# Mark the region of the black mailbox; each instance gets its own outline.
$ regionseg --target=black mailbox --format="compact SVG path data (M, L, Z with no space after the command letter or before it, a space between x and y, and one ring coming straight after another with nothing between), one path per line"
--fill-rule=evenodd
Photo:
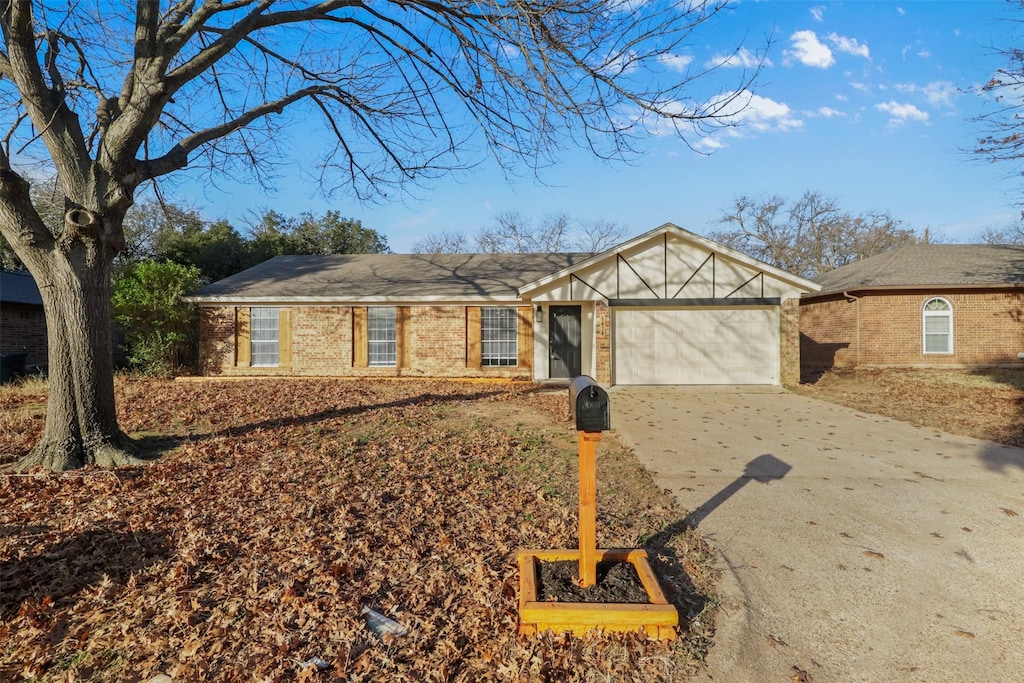
M575 378L570 382L569 393L570 412L575 421L577 431L583 431L596 432L610 429L610 404L607 392L598 385L594 379L588 376L583 375Z

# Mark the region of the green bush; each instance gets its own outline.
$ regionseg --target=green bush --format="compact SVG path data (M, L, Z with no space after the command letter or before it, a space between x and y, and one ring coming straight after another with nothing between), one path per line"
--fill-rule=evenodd
M135 369L145 374L167 376L173 375L188 362L195 339L198 317L197 307L183 300L185 296L194 292L203 284L199 268L168 262L144 261L130 269L115 283L113 295L114 319L123 327L128 353L128 360Z

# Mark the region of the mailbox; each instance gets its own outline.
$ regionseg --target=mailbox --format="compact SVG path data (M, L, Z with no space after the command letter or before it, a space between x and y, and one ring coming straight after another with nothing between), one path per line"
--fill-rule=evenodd
M570 382L569 393L570 413L576 424L577 431L599 432L610 429L610 404L607 392L598 385L594 379L588 376L583 375L575 378Z

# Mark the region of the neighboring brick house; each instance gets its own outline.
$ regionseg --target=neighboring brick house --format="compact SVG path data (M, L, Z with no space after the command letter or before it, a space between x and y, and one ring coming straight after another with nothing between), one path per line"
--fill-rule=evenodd
M0 355L25 353L27 365L45 365L47 361L47 331L42 299L34 279L26 272L12 272L0 271Z
M803 295L800 302L801 366L803 379L808 380L831 368L908 366L906 367L1022 365L1019 354L1024 353L1024 246L1004 245L937 245L919 244L902 248L853 263L818 277L822 291Z
M789 274L679 228L670 223L602 253L282 256L208 286L190 298L201 306L200 361L203 375L294 375L422 377L502 377L534 380L590 374L604 384L774 384L795 382L799 373L797 316L799 294L818 289L814 283Z

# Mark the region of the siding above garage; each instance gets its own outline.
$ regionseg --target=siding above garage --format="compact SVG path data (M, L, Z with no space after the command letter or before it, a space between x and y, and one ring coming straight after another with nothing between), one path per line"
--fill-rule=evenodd
M595 307L593 367L598 381L610 384L765 384L794 383L799 376L799 336L796 321L797 300L802 294L819 291L818 285L669 224L523 287L519 294L534 303L557 305L572 302L592 302Z

